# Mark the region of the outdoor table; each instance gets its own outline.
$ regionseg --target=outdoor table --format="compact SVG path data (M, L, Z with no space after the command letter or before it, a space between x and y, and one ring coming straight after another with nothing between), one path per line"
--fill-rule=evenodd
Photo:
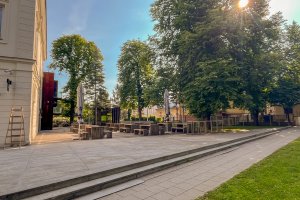
M209 122L205 121L192 121L188 123L189 128L188 126L189 130L190 128L189 133L195 134L206 133L207 131L207 123Z
M86 131L87 132L88 132L90 138L93 139L101 139L105 128L105 126L93 125L88 125L85 127Z
M125 124L124 127L127 128L131 128L133 124Z
M140 129L145 129L150 130L150 125L148 125L142 124L141 126L140 124Z
M132 128L133 125L131 124L124 124L124 127L122 127L124 130L125 127L126 131L124 132L128 133L131 133L133 131ZM120 128L121 128L121 127L120 127Z
M107 128L108 127L110 127L114 124L112 123L106 123Z
M171 129L172 132L178 133L179 130L181 133L181 130L183 134L184 133L187 131L187 123L174 123Z

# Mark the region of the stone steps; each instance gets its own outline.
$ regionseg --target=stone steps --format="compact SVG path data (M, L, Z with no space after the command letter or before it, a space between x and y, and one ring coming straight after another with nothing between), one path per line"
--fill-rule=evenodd
M39 200L40 199L72 199L100 191L107 188L131 181L144 176L178 165L204 157L208 155L212 154L232 148L273 134L279 132L278 130L265 132L225 142L191 150L178 153L153 159L121 167L76 178L34 188L16 193L0 196L0 199L25 199L23 198Z

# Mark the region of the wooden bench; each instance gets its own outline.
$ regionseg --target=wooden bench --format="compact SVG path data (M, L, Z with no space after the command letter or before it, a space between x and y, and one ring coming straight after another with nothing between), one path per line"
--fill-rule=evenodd
M91 138L94 139L103 139L106 135L106 138L112 138L112 131L104 129L106 128L104 127L91 127Z
M120 132L130 133L131 132L131 128L124 127L120 127Z
M106 138L111 139L112 137L112 131L106 130L104 130L104 134L103 137L106 136Z
M139 134L142 135L146 136L149 135L149 130L145 129L134 129L134 134L139 135Z
M79 138L82 140L89 140L91 135L91 134L85 131L81 131L79 135Z
M108 130L113 131L118 131L120 129L117 127L108 127Z
M171 130L171 132L176 133L185 133L187 129L186 127L172 127Z

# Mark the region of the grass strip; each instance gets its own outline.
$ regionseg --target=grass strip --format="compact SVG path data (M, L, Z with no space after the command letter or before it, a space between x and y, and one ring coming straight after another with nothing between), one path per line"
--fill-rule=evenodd
M233 200L237 199L242 200L290 200L300 199L300 138L299 138L258 163L226 182L216 189L197 199L198 200Z

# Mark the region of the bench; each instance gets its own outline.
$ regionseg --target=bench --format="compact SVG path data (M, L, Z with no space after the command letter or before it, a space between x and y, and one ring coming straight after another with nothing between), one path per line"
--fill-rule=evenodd
M120 127L120 132L130 133L131 132L131 128L124 127Z
M115 132L119 130L119 128L117 127L108 127L108 130L113 131Z
M172 127L171 130L172 133L186 133L187 132L187 128L185 127Z
M90 138L90 133L89 133L85 131L81 131L79 135L79 138L82 140L89 140Z
M134 134L139 135L140 134L145 136L149 135L149 130L145 129L134 129Z
M104 132L103 139L105 135L106 137L107 138L109 139L112 138L112 131L108 130L104 130Z

